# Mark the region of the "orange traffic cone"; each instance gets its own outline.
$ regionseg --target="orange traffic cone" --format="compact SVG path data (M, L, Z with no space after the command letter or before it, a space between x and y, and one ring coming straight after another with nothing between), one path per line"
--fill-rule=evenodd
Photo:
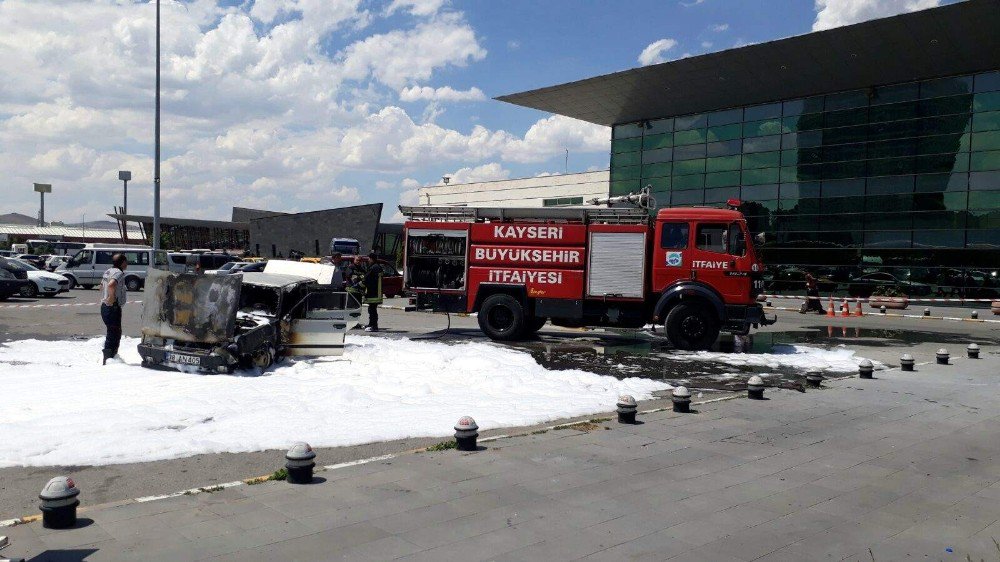
M859 317L864 316L861 300L860 299L856 300L857 304L854 314L854 315Z
M841 311L841 315L842 317L846 317L850 316L850 311L848 303L846 299L843 299L842 302Z
M832 295L829 300L829 304L826 316L830 317L834 317L836 316L834 308L833 300Z

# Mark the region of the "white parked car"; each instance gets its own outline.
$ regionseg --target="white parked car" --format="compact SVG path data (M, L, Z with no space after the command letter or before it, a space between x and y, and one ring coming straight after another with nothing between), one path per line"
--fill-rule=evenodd
M29 283L21 288L19 295L26 298L33 298L40 295L46 297L53 297L60 293L69 291L70 287L70 281L65 276L47 271L41 270L26 262L18 260L18 264L22 266L26 269Z
M52 255L46 262L46 268L49 272L53 272L60 266L66 264L70 260L70 256L64 255Z
M238 272L239 268L250 263L250 262L231 261L223 264L219 268L205 271L205 274L224 275L232 274Z

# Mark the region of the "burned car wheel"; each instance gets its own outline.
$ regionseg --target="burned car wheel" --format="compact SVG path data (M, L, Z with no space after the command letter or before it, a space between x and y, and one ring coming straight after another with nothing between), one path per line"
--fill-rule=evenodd
M252 366L257 367L264 370L270 367L274 362L275 356L275 352L273 347L269 345L265 348L260 349L253 354L251 362Z

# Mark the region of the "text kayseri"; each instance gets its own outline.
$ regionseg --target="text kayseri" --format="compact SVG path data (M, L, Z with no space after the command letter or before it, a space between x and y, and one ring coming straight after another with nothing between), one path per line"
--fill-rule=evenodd
M487 282L510 283L514 284L525 283L550 284L561 284L563 281L563 272L543 271L505 270L498 270L494 269L489 271Z
M563 228L551 226L527 226L505 225L494 226L494 237L500 239L548 239L561 240L563 237Z
M696 268L709 269L728 269L728 263L724 261L714 261L696 260L692 260L692 267Z
M582 264L582 252L578 250L561 250L518 248L491 248L477 247L474 251L474 259L479 260L509 262L523 262L569 264Z

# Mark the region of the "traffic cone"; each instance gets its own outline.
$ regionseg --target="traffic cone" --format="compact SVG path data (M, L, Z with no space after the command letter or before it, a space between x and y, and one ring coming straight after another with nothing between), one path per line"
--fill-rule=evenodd
M850 316L850 311L848 303L846 299L842 299L841 315L842 317L846 317Z
M859 317L864 316L861 300L860 299L856 300L857 304L854 314L854 315Z
M834 317L836 316L834 306L832 295L829 300L829 304L826 316L829 317Z

